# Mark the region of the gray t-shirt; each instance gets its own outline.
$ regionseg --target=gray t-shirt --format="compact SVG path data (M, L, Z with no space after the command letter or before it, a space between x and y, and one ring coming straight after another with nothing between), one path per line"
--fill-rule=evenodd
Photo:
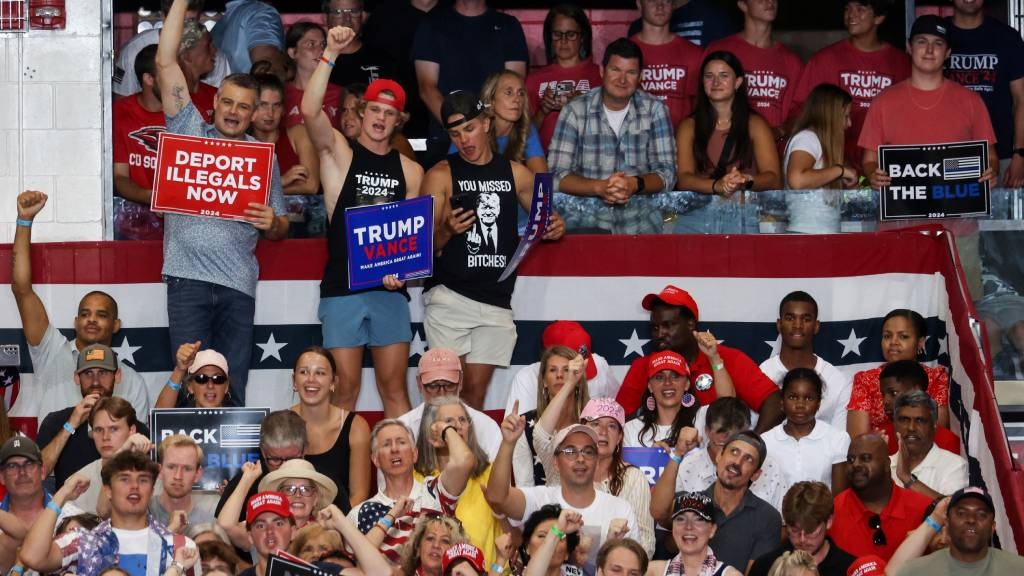
M1019 574L1024 573L1024 557L995 548L989 548L985 558L981 562L965 563L955 559L951 556L947 548L910 561L896 574L900 576L989 576Z
M747 490L737 508L728 517L715 503L714 510L714 517L717 528L715 535L710 541L710 545L719 560L745 573L748 567L749 562L775 549L779 544L782 525L780 513L768 503ZM714 483L702 492L714 499Z
M163 275L203 281L235 289L254 298L259 270L254 252L260 232L249 223L188 215L168 213L165 217ZM216 127L204 122L194 105L190 103L174 117L167 116L167 132L171 133L212 138L222 138ZM277 215L285 214L285 209L279 168L276 157L273 161L269 204ZM245 140L255 142L254 138L247 135Z
M215 493L193 491L191 496L192 500L192 507L188 515L188 526L195 526L199 524L216 522L215 510L220 497ZM170 523L170 514L162 506L160 502L159 493L155 491L151 499L149 508L150 512L157 521L166 526Z

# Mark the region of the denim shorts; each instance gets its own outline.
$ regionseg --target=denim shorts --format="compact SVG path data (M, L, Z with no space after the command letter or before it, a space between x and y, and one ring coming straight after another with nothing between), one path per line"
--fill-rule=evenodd
M403 293L377 290L335 297L321 298L318 308L318 316L322 324L323 344L324 348L346 348L366 346L377 347L403 342L408 342L412 339L409 306Z

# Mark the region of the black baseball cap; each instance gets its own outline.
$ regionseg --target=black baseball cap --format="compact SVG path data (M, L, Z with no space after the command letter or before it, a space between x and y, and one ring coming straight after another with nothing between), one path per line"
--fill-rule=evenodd
M948 43L949 41L949 25L948 21L937 15L931 14L925 14L917 18L914 22L911 29L909 37L911 39L918 35L927 34L940 37Z
M42 457L41 452L37 444L31 439L25 436L15 435L6 441L0 449L0 463L6 462L10 457L21 456L38 463L42 463Z
M984 502L991 513L995 512L993 500L988 492L984 488L975 486L968 486L953 493L950 499L949 508L966 498L975 498Z
M457 90L450 93L444 98L441 109L441 116L445 129L449 129L460 125L477 117L485 111L488 106L480 101L478 95L474 92L462 90ZM463 119L449 122L449 118L454 115L462 115Z

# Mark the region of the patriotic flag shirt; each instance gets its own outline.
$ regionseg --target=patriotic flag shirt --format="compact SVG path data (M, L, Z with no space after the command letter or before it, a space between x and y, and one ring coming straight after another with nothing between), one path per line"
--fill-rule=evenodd
M421 515L443 515L454 516L459 495L451 495L444 488L438 475L425 478L423 482L415 481L409 496L413 501L412 509L405 515L398 518L392 527L387 531L387 535L381 545L380 550L391 562L398 562L402 547L412 534L418 519ZM349 511L348 517L358 528L364 534L368 533L373 527L395 505L395 500L385 494L382 487L375 496Z

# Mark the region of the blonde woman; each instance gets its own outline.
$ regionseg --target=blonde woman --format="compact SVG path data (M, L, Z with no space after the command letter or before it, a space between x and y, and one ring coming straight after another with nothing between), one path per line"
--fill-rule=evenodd
M800 550L787 552L777 559L770 570L769 576L818 576L818 572L813 558L808 552Z
M524 413L526 428L524 434L518 439L513 456L515 481L517 487L542 486L547 484L547 476L551 474L549 449L546 461L541 457L545 452L537 441L546 440L549 444L555 432L578 422L581 414L590 398L584 368L585 360L572 349L562 346L555 346L545 350L541 356L539 382L537 393L537 409ZM557 408L551 412L546 411L551 403ZM540 418L542 414L546 423L542 428ZM513 411L518 413L518 402Z
M789 214L788 231L802 233L836 233L840 231L841 189L855 187L859 179L857 171L846 163L844 156L845 132L850 126L851 95L833 84L820 84L812 90L793 128L793 134L786 147L784 166L787 188L798 192L787 192L786 197Z
M402 576L442 576L442 560L445 552L452 546L467 541L461 522L449 516L421 516L412 535L403 548L399 568Z

